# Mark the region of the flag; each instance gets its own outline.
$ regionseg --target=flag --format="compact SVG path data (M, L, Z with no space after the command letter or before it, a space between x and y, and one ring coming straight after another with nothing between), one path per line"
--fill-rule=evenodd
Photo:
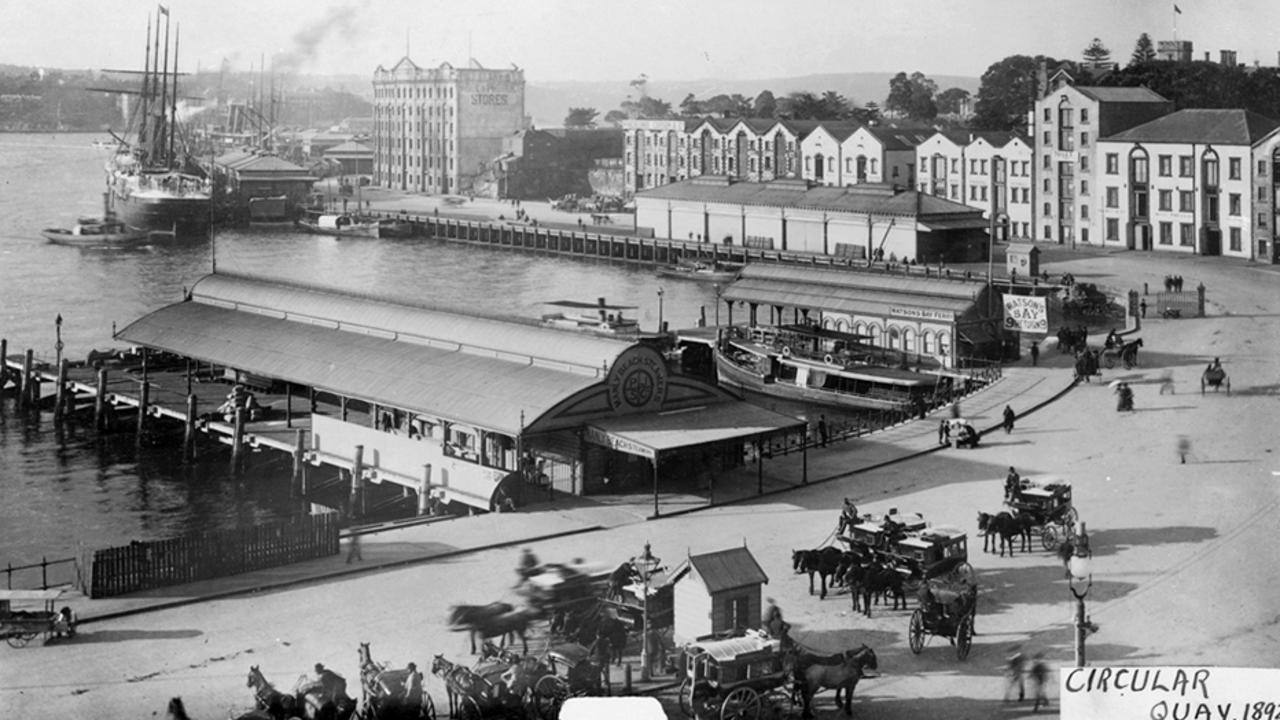
M169 16L169 11L166 7L162 5L158 5L159 11L163 16ZM1175 8L1176 10L1176 5Z
M1182 12L1179 7L1175 4L1174 5L1174 12L1177 14L1182 14Z

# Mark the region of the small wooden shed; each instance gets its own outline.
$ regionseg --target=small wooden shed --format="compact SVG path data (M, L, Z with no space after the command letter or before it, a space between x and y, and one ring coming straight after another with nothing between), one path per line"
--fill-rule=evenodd
M768 582L768 577L748 549L744 546L698 555L690 555L686 561L672 571L674 610L674 638L677 646L713 634L732 630L758 627L762 616L762 585Z

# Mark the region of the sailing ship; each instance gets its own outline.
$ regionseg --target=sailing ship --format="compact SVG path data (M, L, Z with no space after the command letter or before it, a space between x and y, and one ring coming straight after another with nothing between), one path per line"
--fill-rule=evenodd
M137 98L129 125L107 165L107 182L112 212L130 227L153 232L167 232L176 235L202 235L207 233L211 222L212 186L205 172L189 157L179 135L178 106L178 37L174 36L172 61L170 65L170 33L168 9L160 5L153 32L151 18L148 19L145 69L139 73L142 77L141 90L126 93ZM160 14L164 17L164 40L160 38Z

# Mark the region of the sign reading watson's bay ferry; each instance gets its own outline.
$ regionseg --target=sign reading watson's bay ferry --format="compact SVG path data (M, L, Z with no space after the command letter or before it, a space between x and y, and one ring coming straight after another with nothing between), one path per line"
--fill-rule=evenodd
M1280 715L1280 669L1160 666L1156 667L1099 667L1063 668L1060 672L1060 718L1066 720L1276 720Z

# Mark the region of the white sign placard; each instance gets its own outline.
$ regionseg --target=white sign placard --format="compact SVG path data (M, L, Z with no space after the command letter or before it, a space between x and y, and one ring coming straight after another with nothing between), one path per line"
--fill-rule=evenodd
M1004 328L1009 330L1033 333L1047 334L1048 330L1046 298L1042 297L1003 294L1004 314Z
M1064 720L1280 720L1280 669L1179 666L1155 667L1105 667L1063 668L1060 672L1060 717Z

